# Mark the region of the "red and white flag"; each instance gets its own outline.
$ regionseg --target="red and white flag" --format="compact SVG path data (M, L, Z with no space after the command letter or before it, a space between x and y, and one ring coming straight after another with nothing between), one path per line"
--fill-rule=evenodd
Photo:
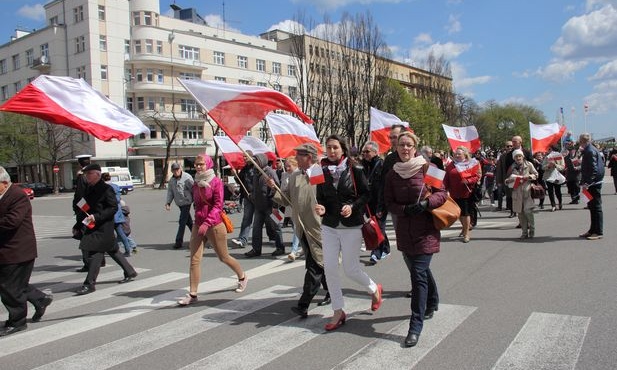
M583 201L583 202L587 203L593 200L593 196L592 195L588 190L587 188L582 188L581 191L580 196Z
M559 142L566 130L566 126L562 126L555 122L556 123L538 125L534 124L530 120L529 124L530 126L531 146L532 153L543 152L548 151L549 147L554 144Z
M424 183L435 188L441 188L443 185L443 180L445 176L446 172L433 165L430 165L424 176Z
M480 169L480 162L474 158L472 158L468 161L462 162L455 162L455 167L460 175L464 179L471 177L478 174Z
M282 158L286 158L295 155L294 148L304 143L313 143L318 150L318 154L322 154L323 150L312 124L306 124L292 116L283 114L269 113L266 117L267 123L273 137L278 155Z
M455 151L457 147L462 146L468 148L471 153L475 152L481 148L481 143L478 132L475 126L457 127L448 126L444 124L442 124L445 133L449 143L452 150Z
M509 182L508 183L508 187L512 188L513 189L517 189L523 182L524 181L522 176L516 175L512 175L509 177L515 181Z
M546 156L547 160L554 162L563 160L563 156L561 153L555 152L551 152Z
M272 212L270 216L275 223L280 223L283 221L284 217L283 213L281 212L279 208L272 208Z
M210 81L178 79L185 88L199 103L203 108L207 110L209 115L234 142L239 143L249 130L266 116L272 110L284 110L297 114L304 122L312 123L311 119L303 113L296 103L286 95L275 90L263 87L249 85L229 84L217 81Z
M309 183L312 185L317 185L321 184L325 182L325 179L322 167L318 164L314 164L307 170L307 174L309 177Z
M235 144L229 137L221 136L214 136L213 138L220 150L222 155L230 166L235 169L240 169L245 166L244 154L240 148L244 149L245 151L250 150L253 154L257 154L261 153L266 155L270 161L276 161L276 155L270 147L262 141L257 138L250 136L246 136L240 140L240 144Z
M77 202L77 206L83 211L87 214L90 209L90 206L89 206L84 198L82 198Z
M82 79L60 76L40 75L1 106L0 111L13 112L33 116L55 124L61 124L90 134L103 141L108 141L112 139L123 140L142 133L149 134L150 130L134 115L129 111L119 106L94 89Z
M384 112L370 106L370 134L371 140L378 143L380 154L387 152L391 146L389 138L389 133L393 125L396 124L402 125L409 128L409 123L402 121L396 116L390 113Z

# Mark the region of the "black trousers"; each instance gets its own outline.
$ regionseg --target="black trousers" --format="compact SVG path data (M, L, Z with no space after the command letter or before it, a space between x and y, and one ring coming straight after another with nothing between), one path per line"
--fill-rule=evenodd
M301 239L302 246L305 252L305 267L306 269L303 288L303 292L298 302L298 307L305 309L308 309L313 298L318 291L321 284L326 291L328 290L327 285L326 278L323 267L322 267L314 260L312 255L308 246L308 242L305 234Z
M132 266L120 251L116 243L114 251L106 252L101 252L87 251L88 259L88 272L83 284L93 287L95 286L102 262L106 253L121 267L124 273L124 277L136 276L136 272Z
M8 312L8 319L5 323L5 326L9 326L16 327L25 325L27 316L27 303L29 296L41 298L44 294L37 289L29 285L29 282L34 264L34 260L28 261L16 264L0 264L0 296L1 300Z

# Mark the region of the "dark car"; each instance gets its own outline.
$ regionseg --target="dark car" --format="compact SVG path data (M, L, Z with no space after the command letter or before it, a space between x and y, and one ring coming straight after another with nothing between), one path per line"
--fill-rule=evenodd
M23 189L24 193L28 196L30 200L34 199L34 191L29 187L22 183L15 183L15 185Z
M24 185L26 186L33 190L34 194L34 196L38 197L43 195L50 194L54 192L54 189L52 185L45 183L39 182L36 182L32 183L28 183Z

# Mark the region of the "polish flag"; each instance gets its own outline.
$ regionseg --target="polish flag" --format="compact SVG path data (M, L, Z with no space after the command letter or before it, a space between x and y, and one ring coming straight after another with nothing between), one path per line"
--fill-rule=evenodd
M468 161L462 162L455 162L455 167L460 175L464 179L471 177L478 174L480 169L480 162L474 158L472 158Z
M389 133L393 125L396 124L402 125L409 128L409 124L400 120L398 117L392 114L384 112L370 106L370 132L371 140L377 142L379 147L379 154L386 153L391 146L389 138Z
M546 156L547 160L555 162L555 161L559 161L563 160L563 157L561 153L556 152L551 152L547 157Z
M89 218L85 218L82 220L82 224L83 224L89 229L93 229L95 227L95 223L94 221L90 221Z
M149 134L150 130L135 116L129 111L117 105L92 87L82 79L60 76L40 75L1 106L0 111L13 112L33 116L55 124L59 124L83 131L103 141L108 141L112 139L123 140L142 133Z
M286 158L295 155L294 148L304 143L310 143L314 144L320 154L324 151L318 139L313 124L306 124L292 116L283 114L269 113L266 117L267 123L273 137L278 155L282 158Z
M455 151L458 146L463 146L469 149L472 154L481 148L481 142L479 138L478 132L475 126L457 127L448 126L442 123L443 128L452 150Z
M586 203L588 203L593 200L593 197L587 188L582 188L581 191L580 196L582 200Z
M325 179L322 167L321 166L317 164L313 164L307 171L307 173L309 177L309 183L312 185L317 185L321 184L325 182Z
M508 187L512 188L513 189L517 189L523 182L523 177L521 176L515 175L511 175L510 178L515 180L513 181L508 183Z
M269 160L276 161L276 154L262 141L257 138L250 136L244 136L238 145L233 142L229 137L221 136L214 136L213 138L220 150L222 155L230 166L235 169L240 169L245 166L244 153L240 148L244 149L244 151L251 150L253 154L257 154L261 153L266 154Z
M79 202L77 204L78 207L87 214L90 209L90 206L89 206L84 198L81 198Z
M530 121L529 124L530 125L531 147L532 153L541 152L546 152L552 144L558 143L566 131L566 127L562 126L555 122L556 123L538 125L534 124Z
M282 222L284 218L283 214L280 210L279 208L272 208L272 212L270 216L275 223L277 223L277 224Z
M443 180L445 176L446 172L433 165L430 165L424 176L424 183L435 188L441 188L443 185Z
M229 84L218 81L209 81L178 79L185 88L199 103L202 107L208 111L208 115L213 119L234 142L239 143L249 130L265 117L272 110L284 110L297 114L304 122L312 123L311 119L303 113L293 100L286 95L275 90L263 87L247 85Z

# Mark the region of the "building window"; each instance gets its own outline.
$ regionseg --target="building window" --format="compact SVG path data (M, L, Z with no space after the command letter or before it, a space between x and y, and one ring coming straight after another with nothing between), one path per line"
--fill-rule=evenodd
M156 139L157 137L156 125L150 125L150 138L152 139Z
M260 87L267 87L267 84L264 82L257 82L256 85Z
M41 56L45 56L48 57L49 55L49 48L47 43L40 45L40 48Z
M49 24L52 26L57 25L59 24L58 20L58 16L55 16L49 19Z
M213 59L214 64L223 65L225 64L225 53L216 51L214 51L213 55L214 61Z
M124 52L126 55L130 55L130 40L126 39L124 41Z
M74 11L74 22L76 23L80 22L84 20L84 16L83 5L81 5L73 9Z
M154 111L156 106L155 99L154 97L148 97L147 100L147 109L150 110Z
M76 38L75 39L75 53L81 53L85 51L85 35L84 37L83 35Z
M1 90L2 100L8 100L9 98L9 94L8 87L9 86L5 85L1 87Z
M159 40L157 40L156 43L156 50L157 54L162 55L163 53L163 42Z
M152 13L148 11L147 11L145 12L144 13L144 24L147 25L152 25Z
M98 19L101 21L105 21L105 6L101 5L98 5Z
M215 81L226 82L226 78L225 77L215 76Z
M4 74L7 73L7 63L6 59L2 59L1 61L0 59L0 74Z
M246 56L237 56L237 66L240 68L247 69L248 67L248 60Z
M20 68L20 58L19 54L16 54L12 56L13 70L16 70Z
M200 77L197 73L189 72L181 72L179 73L179 77L180 79L195 80L199 80L200 78Z
M296 67L293 65L288 65L288 75L291 76L296 76Z
M243 79L239 79L238 82L239 84L246 85L250 85L250 81L248 80Z
M145 41L145 45L146 53L152 54L153 52L153 40L151 39L146 39Z
M143 76L142 69L136 69L136 75L135 77L137 82L142 82L143 80Z
M108 69L107 65L101 65L101 70L100 68L101 74L101 79L103 80L107 80L108 78Z
M192 47L183 45L179 45L179 54L181 58L192 60L199 60L199 48Z
M145 106L144 99L144 97L137 97L137 109L140 111L144 110Z
M275 74L280 75L281 73L281 63L275 62L273 62L272 65L272 73Z
M198 110L198 106L196 101L195 100L187 99L181 99L181 111L187 113L188 113L189 117L193 118L196 117L195 115Z
M135 54L140 54L142 53L141 40L136 40L134 41L135 45Z
M100 36L99 37L99 46L101 51L107 51L107 41L106 36L102 35Z
M141 23L140 13L138 12L133 12L133 25L136 26L140 25Z
M295 100L297 97L297 88L293 86L289 86L288 89L288 96L293 100Z
M163 84L164 82L164 74L162 69L157 69L157 83L159 84Z
M34 53L33 49L27 49L25 53L26 57L26 61L28 66L32 66L34 62Z
M133 98L131 97L127 97L126 100L126 109L132 112L133 112Z
M165 99L164 97L160 97L159 100L159 111L165 111Z
M22 88L22 84L21 81L18 81L14 83L14 85L15 93L19 92Z
M187 125L182 127L182 138L185 139L201 139L203 136L202 128L199 126L191 125Z
M273 89L277 91L282 92L282 88L280 84L274 84L273 87Z
M261 72L265 72L265 60L257 59L256 62L256 70Z
M153 69L148 68L146 71L146 81L149 82L154 82L154 74Z
M77 72L77 78L86 79L86 71L85 66L81 66L76 68Z

